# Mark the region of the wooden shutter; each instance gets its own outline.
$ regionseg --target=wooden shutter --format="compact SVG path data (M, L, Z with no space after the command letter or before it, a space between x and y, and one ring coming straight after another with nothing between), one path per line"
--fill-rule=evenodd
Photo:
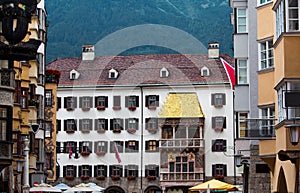
M89 176L92 176L92 167L93 166L89 165Z
M82 105L83 97L80 97L79 100L79 108L82 108ZM74 98L73 100L75 101Z
M108 130L108 119L105 119L105 130Z
M67 108L67 103L68 97L64 97L64 108Z
M227 165L225 163L223 166L223 175L226 176L227 176Z
M73 97L74 106L72 107L77 108L77 97Z
M216 174L216 165L212 165L212 176L215 176Z
M95 101L94 99L95 103L95 105L93 106L97 107L98 105L98 98L100 97L95 97Z
M82 176L82 166L79 166L78 177Z
M93 106L93 98L91 97L89 97L89 107L92 108Z
M114 130L114 120L116 119L110 119L110 130Z
M215 129L216 125L215 127L216 117L212 117L212 128Z
M146 149L144 150L149 150L149 141L146 141L145 143L145 147Z
M139 107L139 96L135 96L136 102L136 107Z
M61 97L57 97L57 109L60 109L61 107Z
M216 140L212 140L212 151L216 151L216 147L215 144Z
M149 105L149 96L147 96L149 95L145 96L145 107L148 107Z
M127 130L129 127L129 119L125 119L125 129Z
M96 165L94 165L94 177L97 177L98 175L97 170L98 166Z
M79 131L83 130L82 129L82 119L79 119Z
M67 169L67 166L63 166L63 176L66 176L67 172L66 173Z
M224 94L222 94L222 104L225 105L226 105L226 95Z
M73 171L74 177L77 177L77 167L75 166L73 166Z
M68 130L67 129L67 120L64 120L64 131Z
M156 106L159 107L159 95L156 95Z
M128 98L130 97L126 96L125 97L125 107L128 107Z
M108 96L105 96L105 106L107 109L108 105Z

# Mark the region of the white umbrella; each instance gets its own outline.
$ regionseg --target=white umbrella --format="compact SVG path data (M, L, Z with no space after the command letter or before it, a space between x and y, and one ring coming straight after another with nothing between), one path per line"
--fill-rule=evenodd
M70 188L69 186L63 183L59 183L61 184L58 184L55 186L54 187L61 190L66 190Z
M99 193L100 192L101 192L105 190L106 189L102 187L97 185L98 184L92 183L91 182L87 184L89 185L89 186L97 189Z
M100 192L97 190L98 189L91 186L88 184L80 183L82 184L79 184L75 186L64 191L63 191L64 193L71 192Z
M34 184L34 187L30 188L30 190L28 191L33 192L62 192L61 190L54 187L50 185L45 183L40 183L42 184Z

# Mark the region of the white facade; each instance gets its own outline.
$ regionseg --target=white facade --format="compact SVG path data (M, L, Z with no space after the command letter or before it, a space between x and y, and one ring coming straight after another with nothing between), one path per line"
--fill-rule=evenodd
M62 152L57 154L57 161L60 168L60 178L64 178L66 174L64 166L69 165L77 166L75 177L80 177L79 167L86 165L92 166L89 175L94 178L96 174L94 165L107 165L106 179L109 179L110 175L109 167L113 165L123 166L121 178L125 176L125 168L129 165L134 165L138 167L138 179L147 177L147 166L156 165L162 173L157 173L157 179L154 184L143 182L143 191L152 185L159 187L163 191L167 192L169 187L182 186L190 187L219 174L232 183L236 171L233 157L228 155L234 147L233 100L233 92L220 59L209 59L205 56L164 55L152 56L144 56L128 56L113 58L109 68L104 69L101 65L104 57L96 57L94 61L83 62L77 61L77 67L73 61L55 61L49 64L48 68L57 68L57 65L66 64L66 66L61 66L62 77L58 86L57 95L61 102L57 112L57 119L61 122L56 141ZM173 133L171 137L164 138L162 122L158 121L157 132L153 134L147 130L146 122L147 118L155 118L159 120L168 119L161 116L161 112L166 109L168 97L171 93L178 95L190 94L195 95L202 111L198 117L179 117L179 122L185 122L184 118L199 120L204 120L204 126L198 126L200 130L198 138L200 142L198 146L190 148L188 144L182 151L189 149L187 153L183 153L184 156L191 156L191 151L195 151L202 156L200 167L195 169L181 163L180 170L187 170L187 176L196 170L201 172L191 177L184 178L184 172L180 174L184 179L177 181L172 178L172 169L177 170L176 166L166 169L161 162L163 158L162 151L167 147L161 147L165 141L171 140L176 141L177 126L173 126ZM129 118L138 119L138 126L136 132L130 134L126 129L124 120L124 129L120 133L116 133L111 130L111 120L116 118L125 120ZM78 142L92 142L91 153L87 156L83 156L78 152L65 151L70 141ZM113 143L117 141L123 141L125 146L127 141L138 141L138 150L134 152L126 152L125 147L119 152L121 163L117 161ZM77 119L77 131L67 134L64 122L69 119ZM95 150L95 143L101 141L107 142L107 152L103 155L96 155ZM107 119L107 129L104 133L96 131L95 119ZM89 132L79 130L79 119L91 119L91 128ZM95 98L100 96L107 97L107 103L105 109L98 110ZM135 96L138 102L134 110L127 108L126 96ZM92 97L90 108L80 108L80 97ZM147 108L147 96L156 96L158 104L153 108ZM150 152L146 146L146 142L151 141L157 141L159 150ZM76 97L76 106L70 109L65 105L67 97ZM217 105L212 104L213 97L217 94L222 97L221 104ZM114 109L114 96L120 96L120 109ZM173 114L184 110L184 103L181 109L168 109L169 119ZM151 57L171 60L167 66L163 60L162 65ZM218 129L212 127L218 123L213 123L216 118L221 118L222 122ZM146 61L147 65L134 65L134 61L140 59ZM143 73L148 79L141 81L144 77L135 77L137 71ZM81 75L73 80L70 75L75 70ZM183 62L184 58L190 58L185 65L177 64L177 60ZM114 79L110 78L112 69L119 74ZM104 186L110 186L114 185L106 180ZM216 146L215 140L219 140L223 143ZM97 83L93 76L97 76L101 83ZM208 72L204 74L200 70L205 68ZM173 152L172 148L168 144L169 151ZM121 185L123 189L129 191L130 187L125 188ZM194 61L190 67L188 61ZM122 74L122 68L127 69ZM90 77L84 78L90 72ZM188 129L184 135L188 136ZM117 66L120 59L121 65ZM190 141L195 139L186 138ZM164 74L163 70L169 72ZM99 74L94 71L99 70ZM191 112L195 109L191 108ZM131 191L139 191L135 189Z

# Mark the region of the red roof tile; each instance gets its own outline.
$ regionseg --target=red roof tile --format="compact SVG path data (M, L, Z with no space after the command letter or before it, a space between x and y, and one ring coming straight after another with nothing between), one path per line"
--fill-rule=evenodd
M101 56L97 57L92 61L82 61L81 58L59 58L47 65L47 69L56 69L61 71L61 77L59 82L59 86L86 85L128 85L151 84L164 84L168 85L173 84L193 84L198 83L202 84L219 83L229 83L226 73L220 60L218 59L208 59L206 55L171 54L153 54L149 55L117 56ZM79 79L74 80L69 80L69 74L72 69L74 69L80 73ZM109 79L109 70L114 69L118 71L119 75L117 79ZM210 71L210 76L206 77L201 77L201 67L206 66ZM160 70L164 67L170 72L169 77L165 78L160 78ZM232 59L227 55L221 55L222 58L232 64Z

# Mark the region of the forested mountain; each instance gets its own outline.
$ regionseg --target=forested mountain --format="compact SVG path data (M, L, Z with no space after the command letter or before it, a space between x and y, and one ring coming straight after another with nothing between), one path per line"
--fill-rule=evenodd
M200 41L206 46L208 42L217 41L220 43L220 48L222 53L232 54L232 38L233 28L230 22L230 14L232 11L227 0L45 0L49 25L48 32L47 55L47 63L57 58L81 56L81 46L89 44L95 45L98 41L119 30L136 25L149 24L158 24L177 28L184 31L193 36ZM125 54L130 54L168 52L171 50L161 48L157 49L150 46L145 46L144 48L132 49Z

